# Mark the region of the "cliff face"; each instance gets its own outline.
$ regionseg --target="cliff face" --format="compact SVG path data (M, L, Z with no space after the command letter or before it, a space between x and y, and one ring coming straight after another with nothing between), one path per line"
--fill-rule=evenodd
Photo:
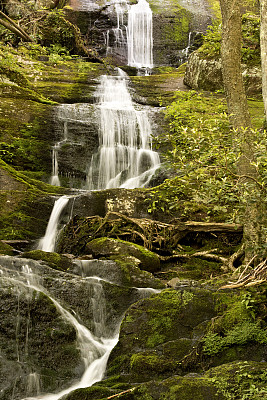
M183 0L175 1L168 1L150 0L148 2L153 13L153 56L155 65L170 65L177 66L184 62L186 55L186 48L196 32L205 32L207 27L211 22L214 16L214 12L207 0L199 0L193 3L193 4ZM85 5L83 1L71 0L69 4L70 8L66 9L67 16L70 21L78 26L88 42L89 45L97 49L101 56L107 55L108 59L112 62L119 65L127 64L127 49L121 47L115 46L115 38L113 30L118 25L116 12L113 4L99 1ZM120 27L123 35L126 37L126 28L128 19L126 6L122 8L123 22ZM107 52L107 36L109 36L109 41L110 51Z

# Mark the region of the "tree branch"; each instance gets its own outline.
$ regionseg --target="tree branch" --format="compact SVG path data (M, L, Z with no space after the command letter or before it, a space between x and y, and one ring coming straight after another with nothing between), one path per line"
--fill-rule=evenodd
M9 30L14 33L21 38L26 41L34 42L34 40L18 25L9 17L1 11L0 12L0 16L6 19L9 22L7 22L2 19L0 19L0 24Z

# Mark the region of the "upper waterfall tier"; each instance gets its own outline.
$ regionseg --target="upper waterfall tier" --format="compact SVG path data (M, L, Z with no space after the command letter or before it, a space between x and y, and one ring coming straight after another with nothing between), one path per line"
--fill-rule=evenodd
M131 6L129 11L128 18L127 40L128 46L128 65L139 68L145 67L146 68L153 68L153 34L152 11L149 5L146 0L139 0L137 4Z

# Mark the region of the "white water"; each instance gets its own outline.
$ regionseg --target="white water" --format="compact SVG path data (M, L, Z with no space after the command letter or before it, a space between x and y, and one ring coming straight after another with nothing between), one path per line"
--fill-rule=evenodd
M58 232L58 225L59 219L63 211L69 200L68 196L63 196L58 199L55 202L47 227L45 234L45 235L40 241L38 247L41 250L48 252L53 252L55 248L57 234Z
M93 311L93 320L95 327L95 335L82 324L52 296L45 289L40 283L39 276L33 273L31 269L28 265L23 265L21 272L8 270L4 268L0 268L0 272L1 278L5 280L15 288L15 293L19 294L28 290L31 298L33 291L45 293L54 304L64 320L70 324L75 328L77 336L77 347L80 351L85 370L80 380L70 387L55 394L39 394L41 385L38 373L30 373L28 377L27 394L33 395L29 392L35 391L34 397L27 397L22 400L58 400L75 389L88 387L101 380L104 374L109 355L111 351L118 341L118 336L117 332L113 337L105 338L105 328L106 318L104 294L100 280L91 279L94 289L94 295L92 296L90 306Z
M29 374L27 384L27 396L31 396L36 394L39 395L41 391L40 380L40 376L38 373L34 372Z
M58 153L59 145L58 143L52 147L52 174L50 182L50 184L56 186L60 186L60 182L58 174L59 170L58 169Z
M128 65L138 68L153 68L153 34L152 11L147 1L145 0L139 0L137 4L131 6L129 11L128 18L127 38L128 46Z
M107 54L115 52L126 57L127 49L127 28L125 24L124 18L124 14L128 12L129 7L126 0L113 0L111 3L115 9L117 20L117 25L111 30L107 30ZM114 37L112 48L110 45L110 37L112 33Z
M102 76L99 88L96 94L98 106L100 124L99 129L99 147L98 151L92 158L88 174L88 189L100 189L121 187L128 188L142 187L148 184L155 171L159 166L160 162L158 154L152 150L151 131L151 127L146 110L137 108L132 101L127 85L127 75L119 69L117 76Z

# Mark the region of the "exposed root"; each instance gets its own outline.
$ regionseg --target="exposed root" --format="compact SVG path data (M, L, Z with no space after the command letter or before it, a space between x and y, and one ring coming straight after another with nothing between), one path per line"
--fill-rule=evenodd
M220 254L217 248L203 251L201 251L201 237L206 238L210 235L214 236L218 241L218 243L226 237L236 245L242 239L242 227L238 225L230 224L203 223L191 221L185 222L176 221L170 224L150 219L140 219L126 216L117 212L108 212L104 218L97 216L82 218L74 217L66 227L62 235L62 241L59 240L59 248L60 252L69 253L77 253L82 254L88 242L94 239L102 237L109 237L120 239L139 244L150 250L159 254L162 261L168 262L173 260L199 258L224 264L228 264L228 259ZM186 253L184 247L180 242L189 235L186 240L199 242L194 253L190 254Z
M245 267L241 274L239 276L237 281L233 283L231 282L227 285L222 286L220 289L228 289L255 286L267 281L267 259L266 259L260 263L251 271L249 273L245 275L245 274L256 258L258 256L254 256Z

